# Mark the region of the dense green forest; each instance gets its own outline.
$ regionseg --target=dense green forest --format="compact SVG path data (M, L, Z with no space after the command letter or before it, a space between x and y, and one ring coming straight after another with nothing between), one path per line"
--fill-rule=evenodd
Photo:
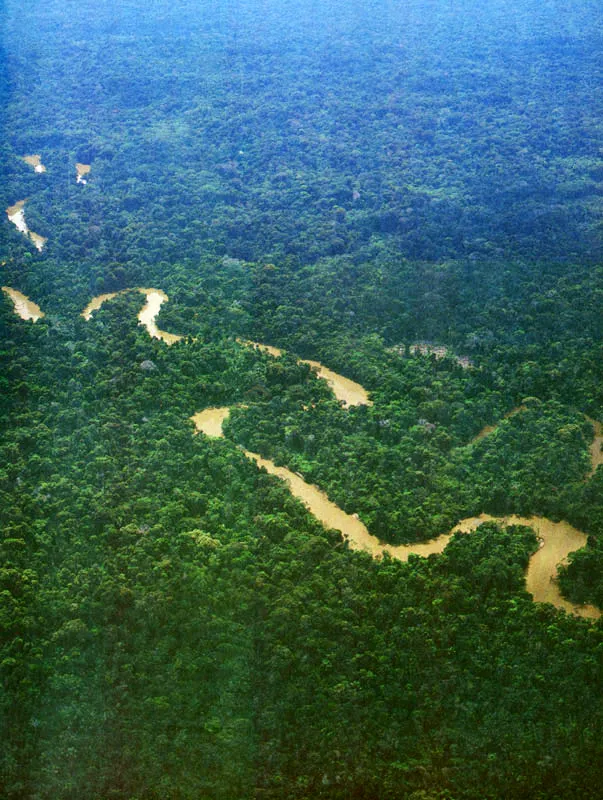
M292 469L390 545L425 541L482 512L564 519L588 535L588 544L561 565L558 581L566 598L603 608L603 470L590 474L593 421L603 422L603 12L596 0L495 0L379 2L236 0L225 2L7 0L0 9L0 197L6 209L23 200L27 225L47 240L41 251L4 216L0 230L0 283L29 295L46 313L38 322L20 320L6 294L0 291L0 731L0 796L9 800L308 800L546 800L600 797L603 751L603 625L532 600L523 574L539 543L530 527L489 522L470 535L456 535L442 554L403 562L352 550L339 531L325 529L285 485L244 457L243 446ZM142 295L124 291L84 321L80 313L94 294L155 286L169 294L158 324L184 337L170 348L136 323ZM373 404L347 408L300 358L315 359L367 387ZM233 408L222 440L195 434L191 414L217 405ZM447 346L445 358L410 352L414 341ZM284 349L279 359L240 341L264 342ZM38 153L47 171L37 173L22 157ZM91 165L85 182L76 182L76 163Z

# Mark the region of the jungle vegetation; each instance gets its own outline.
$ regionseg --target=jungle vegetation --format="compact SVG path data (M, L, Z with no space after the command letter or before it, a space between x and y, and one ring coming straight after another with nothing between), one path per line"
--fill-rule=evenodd
M524 569L538 542L529 527L486 524L473 535L457 535L443 554L404 563L349 550L338 531L325 530L281 482L247 461L239 444L300 472L387 543L415 542L449 531L459 519L482 512L566 519L588 535L588 545L561 568L559 582L568 598L603 606L603 471L589 477L592 419L603 421L603 10L595 0L550 0L378 3L238 0L224 4L8 0L0 11L1 197L5 209L23 198L29 226L48 240L41 253L4 218L0 233L0 284L20 289L47 313L36 324L19 319L0 292L0 674L0 795L8 800L308 800L509 800L599 797L603 757L603 626L533 602L524 585ZM169 348L136 324L140 294L122 293L84 322L81 311L94 294L157 285L170 296L160 315L161 327L186 337ZM316 359L367 387L374 404L346 409L299 357ZM195 435L190 416L204 407L234 405L224 441ZM417 340L447 345L449 356L409 354ZM240 338L276 345L286 351L280 359L238 343ZM22 156L40 153L47 172L36 174ZM75 162L91 165L86 184L76 183Z

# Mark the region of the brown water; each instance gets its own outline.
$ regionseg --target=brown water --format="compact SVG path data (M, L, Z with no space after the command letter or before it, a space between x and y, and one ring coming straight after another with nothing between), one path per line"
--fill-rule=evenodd
M326 380L336 398L347 406L372 405L367 392L361 385L331 370L323 365L319 362L307 359L301 359L300 361L307 364L317 371L318 376ZM268 353L274 357L278 357L282 355L282 350L272 346L250 341L238 340L243 345L256 347L262 351Z
M170 346L183 338L179 335L170 333L159 329L156 324L155 320L163 303L168 301L168 297L163 291L154 289L138 289L146 295L146 304L141 310L138 315L139 322L145 326L151 337L160 339Z
M303 478L284 467L277 466L271 461L253 452L244 449L245 455L250 459L255 461L259 467L263 467L268 472L282 479L287 483L292 494L303 502L311 512L325 527L340 530L346 539L355 544L364 542L365 546L357 545L361 549L367 549L371 546L373 537L369 534L365 526L357 517L346 513L330 500L326 494L314 485L306 483Z
M107 301L112 299L117 296L120 292L115 292L111 293L107 293L96 296L90 301L81 314L86 321L90 320L93 312L101 308L102 305Z
M585 418L593 425L594 431L594 437L589 449L591 461L591 468L588 477L592 477L596 471L597 467L603 463L603 453L602 449L603 443L603 425L589 417Z
M484 438L497 429L500 424L500 420L497 424L485 426L471 441L470 445ZM511 410L504 415L502 419L508 419L528 409L524 404Z
M91 169L91 165L87 165L82 163L76 163L77 183L86 184L85 176L89 174Z
M29 231L25 220L24 211L24 207L27 201L26 200L22 200L7 208L6 211L9 221L13 223L21 233L28 235Z
M159 329L156 324L155 319L159 312L161 305L169 300L168 296L162 291L157 289L137 287L135 290L146 296L146 302L138 315L139 322L146 327L148 332L151 337L160 339L169 345L179 341L183 337ZM126 289L119 292L101 294L91 300L82 312L84 319L89 320L93 312L97 310L107 301L130 290Z
M587 476L588 479L593 476L598 466L603 464L603 425L595 420L585 415L585 417L592 425L594 429L594 437L589 447L591 468ZM497 428L500 423L494 425L485 426L471 441L471 445L493 432ZM526 405L522 405L507 412L502 419L507 419L527 409Z
M196 413L191 418L198 432L203 432L207 437L218 438L223 437L223 423L230 415L230 407L212 407Z
M301 360L317 371L318 376L326 380L337 399L348 406L372 405L367 392L361 385L333 371L316 361L306 359Z
M237 339L237 342L245 346L252 347L256 348L261 351L269 354L276 358L280 357L283 353L283 351L276 347L255 342L247 340Z
M31 320L34 322L45 315L41 310L38 305L33 302L19 291L3 285L2 291L9 296L13 303L15 312L24 320Z
M46 172L46 167L42 164L40 154L34 155L27 155L22 158L26 163L34 168L35 172L40 173Z
M593 606L573 604L561 596L555 579L558 565L572 552L586 546L587 536L565 522L556 523L541 517L520 517L515 515L502 518L496 518L486 514L463 520L451 531L427 542L396 546L386 545L370 534L365 526L356 515L348 514L338 507L317 487L307 483L298 475L253 452L245 450L245 455L269 472L286 481L292 494L302 501L315 517L327 527L340 530L352 549L366 551L378 558L386 552L391 556L402 561L407 561L410 555L426 556L443 552L454 534L459 531L472 532L483 522L494 521L502 525L524 525L533 528L541 543L539 550L531 556L526 574L526 587L536 602L547 602L576 615L593 619L601 617L601 611ZM198 431L212 437L223 437L222 424L231 411L228 407L206 409L191 417Z
M513 515L502 518L496 518L486 514L477 517L465 519L456 526L454 531L460 530L470 532L476 529L482 522L491 521L506 525L522 525L531 527L539 538L541 545L538 551L531 556L526 574L526 588L532 594L535 601L551 603L557 607L579 616L592 619L600 618L602 612L594 606L573 604L562 596L555 581L558 566L566 560L569 554L584 547L588 537L565 521L555 522L543 517L522 517Z
M573 604L561 596L555 579L558 566L573 552L586 546L587 536L566 522L555 522L542 517L521 517L514 515L498 519L486 514L463 520L451 531L427 542L396 546L383 544L367 530L356 514L347 514L330 500L325 493L285 467L278 467L270 460L250 451L244 450L246 456L271 473L286 481L292 494L301 500L320 522L327 527L340 530L352 549L363 550L378 558L386 552L394 558L405 561L412 555L425 556L442 553L456 531L473 531L483 522L494 521L504 525L524 525L533 528L540 541L541 547L530 559L526 575L526 587L536 602L548 602L571 613L587 618L599 618L602 612L594 606ZM138 291L146 296L146 303L138 316L139 322L146 327L150 335L172 344L182 337L158 330L155 320L162 304L169 299L161 290L138 287ZM223 437L223 423L230 413L230 407L212 407L191 416L197 430L211 437ZM317 368L329 382L344 388L348 394L345 401L351 405L369 401L362 387L312 361L306 361L313 367ZM38 306L17 290L5 286L1 289L11 298L16 312L22 319L35 321L45 315ZM603 461L601 446L603 439L603 425L587 417L594 427L594 440L591 446L592 474ZM105 302L128 290L106 294L93 298L81 314L87 320ZM24 200L7 209L9 219L23 212ZM282 353L277 348L245 342L278 356ZM507 418L525 409L525 405L508 412ZM489 426L475 438L481 438L494 428Z
M382 556L385 551L394 557L406 561L411 553L427 556L431 553L441 553L452 534L421 544L409 546L391 546L380 543L378 539L370 534L367 528L356 515L346 513L330 500L324 492L317 487L306 482L301 477L285 467L278 467L270 460L250 451L244 450L246 456L271 473L286 481L292 493L305 504L315 517L328 527L340 530L352 549L367 551L374 556ZM211 437L223 437L223 421L229 417L230 407L215 407L203 410L191 417L197 430Z
M47 237L44 237L32 231L29 231L29 236L32 241L37 249L40 253L43 249L43 248L47 241Z
M292 494L303 502L316 518L326 527L340 530L356 549L367 549L372 552L372 546L376 539L370 535L363 523L355 516L347 514L335 504L317 487L308 483L301 477L285 467L281 467L253 452L244 449L245 455L272 474L286 481ZM191 417L197 430L210 437L223 437L222 424L229 417L230 407L214 408L204 410Z
M427 542L395 546L384 544L370 534L357 515L346 513L330 500L325 493L285 467L278 467L270 460L250 451L244 450L246 456L271 473L286 481L292 494L302 501L315 517L327 527L340 530L351 548L368 552L376 558L386 553L404 562L412 555L425 556L442 553L456 531L474 531L484 521L494 521L506 525L519 524L531 527L536 533L541 543L540 548L530 559L526 575L526 587L536 602L548 602L571 613L587 618L595 619L601 617L601 611L593 606L573 604L561 596L556 582L557 568L570 554L586 545L587 536L566 522L557 523L542 517L521 517L514 515L502 518L495 518L486 514L463 520L451 531ZM158 330L155 320L161 306L168 298L162 290L137 288L146 298L146 303L138 316L140 323L145 325L150 335L171 344L182 337ZM223 423L230 413L230 407L212 407L191 416L197 430L211 437L223 437ZM13 302L16 313L24 319L35 321L44 315L40 308L21 293L9 287L1 287ZM595 437L591 447L592 473L603 460L601 445L603 438L603 425L590 419L595 429ZM123 292L115 292L97 296L87 305L82 314L86 320L107 301ZM354 404L364 399L363 395L349 394L347 402ZM340 385L346 385L348 380L326 369ZM23 202L8 210L14 214L22 211ZM507 418L526 409L522 405L508 413ZM279 355L280 351L265 345L255 345ZM325 368L309 361L311 366ZM479 437L487 435L483 430Z
M18 230L32 240L38 251L42 251L47 239L29 230L25 219L24 206L28 200L22 200L7 208L6 211L9 221L15 225Z

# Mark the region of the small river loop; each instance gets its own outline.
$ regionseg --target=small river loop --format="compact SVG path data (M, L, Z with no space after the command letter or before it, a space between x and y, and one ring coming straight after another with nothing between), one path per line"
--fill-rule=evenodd
M184 337L175 334L160 330L155 321L163 303L169 300L167 294L160 289L138 287L133 291L137 291L145 296L146 302L138 315L139 324L143 325L147 330L150 336L164 341L169 346L180 340ZM94 311L98 310L106 302L131 290L125 289L118 292L107 293L96 296L91 300L80 314L86 321L90 320Z

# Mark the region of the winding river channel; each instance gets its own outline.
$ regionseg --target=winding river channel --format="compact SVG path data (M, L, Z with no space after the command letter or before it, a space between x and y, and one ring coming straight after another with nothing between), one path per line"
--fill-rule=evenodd
M285 467L280 467L256 453L244 449L246 456L287 483L292 494L302 501L315 517L326 527L340 530L352 549L365 551L376 557L382 557L386 552L392 557L406 562L411 555L426 557L432 554L442 553L456 532L473 532L482 522L493 521L503 525L522 525L531 527L539 538L540 548L531 556L526 574L526 587L536 602L547 602L576 615L591 619L599 619L602 611L591 605L580 605L572 603L562 596L555 580L558 566L573 552L585 546L587 541L586 535L564 521L556 523L543 517L522 517L514 515L502 518L498 518L485 514L463 520L449 532L427 542L396 546L384 544L372 535L357 516L348 514L332 502L322 490L306 482L302 478ZM224 436L222 427L231 412L229 407L207 408L191 417L197 430L210 437L220 437Z
M305 363L315 370L318 376L326 380L336 398L346 406L373 405L367 391L359 384L333 371L316 361L307 359L300 359L301 363ZM283 354L282 350L276 347L246 340L237 340L247 346L254 347L275 357L279 357Z
M411 555L425 556L442 553L456 532L473 532L482 522L495 521L504 525L524 525L533 528L539 540L540 548L531 556L526 573L526 587L536 602L548 602L570 613L589 619L598 619L602 612L594 606L573 604L561 595L556 580L558 566L573 552L585 546L587 541L586 535L566 522L554 522L546 518L512 516L497 518L484 514L463 520L449 532L427 542L396 546L384 544L371 534L356 514L347 514L328 498L324 492L285 467L277 466L270 460L248 450L243 450L247 458L286 482L292 494L302 501L314 516L326 527L340 530L352 549L368 552L374 557L382 557L386 552L392 557L406 562ZM328 369L318 362L305 361L327 380L337 398L347 407L370 403L367 392L358 384ZM145 295L146 303L138 315L139 322L145 326L150 336L161 339L169 345L183 338L158 329L155 320L162 304L169 299L162 290L138 288L139 292ZM191 417L197 431L214 438L223 437L223 424L230 414L230 407L214 407L198 412ZM13 302L15 311L22 319L36 321L44 313L23 294L9 287L1 287ZM591 476L602 461L603 425L588 418L593 425L595 436L590 448L591 460ZM96 296L84 309L82 315L87 321L105 302L124 292L117 292ZM240 344L257 347L275 357L281 356L281 350L271 346L245 341ZM485 436L494 428L489 426L481 432L478 438ZM521 407L510 412L507 417L522 411Z
M30 230L25 219L24 206L28 200L21 200L6 209L6 213L9 220L18 230L26 236L31 239L38 251L42 251L47 240L48 239Z
M151 337L160 339L168 345L172 345L184 337L160 330L155 321L163 303L168 301L168 297L163 291L158 289L137 287L135 290L146 296L146 302L138 315L139 323L145 326ZM119 292L102 294L95 297L90 301L81 314L85 320L90 320L93 312L101 308L104 303L131 290L126 289Z

